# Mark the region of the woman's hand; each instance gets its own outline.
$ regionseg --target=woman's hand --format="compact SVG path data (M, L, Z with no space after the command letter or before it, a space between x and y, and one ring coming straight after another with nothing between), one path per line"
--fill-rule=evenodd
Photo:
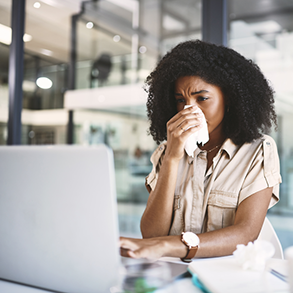
M134 258L145 258L149 260L156 260L160 258L165 256L184 257L187 252L187 248L181 241L179 236L164 236L162 237L158 237L146 239L136 239L130 238L120 237L120 252L122 256Z
M179 112L167 122L167 144L166 157L173 158L179 160L183 157L184 153L184 149L185 143L188 137L193 133L197 132L202 126L202 121L203 115L199 113L193 113L198 107L195 105Z

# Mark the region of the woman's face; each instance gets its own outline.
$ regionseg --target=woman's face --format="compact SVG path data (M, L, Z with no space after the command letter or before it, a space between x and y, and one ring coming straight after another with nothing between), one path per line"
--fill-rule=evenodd
M207 122L208 130L210 134L216 129L222 126L222 122L224 117L225 111L225 103L223 94L220 88L217 86L207 83L198 76L185 76L177 79L175 86L175 96L177 108L178 112L184 109L184 105L197 105L201 109L205 116Z

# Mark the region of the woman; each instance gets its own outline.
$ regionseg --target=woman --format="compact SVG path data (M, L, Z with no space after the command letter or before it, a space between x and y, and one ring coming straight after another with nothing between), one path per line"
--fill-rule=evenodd
M277 150L273 139L266 135L276 120L274 105L273 91L257 66L233 50L228 48L206 43L198 40L181 43L165 56L147 79L148 91L148 116L151 122L150 131L155 141L159 143L166 140L157 149L152 156L153 169L146 179L146 185L150 193L147 206L141 220L141 231L144 239L135 239L121 238L120 242L122 255L131 257L156 259L162 256L173 256L188 261L193 257L210 257L228 255L232 253L240 243L245 244L256 239L261 229L268 208L272 207L279 199L279 186L281 182ZM205 118L207 123L209 138L208 143L198 145L192 156L188 156L184 149L188 137L197 132L202 126ZM195 240L191 246L181 233L190 231Z

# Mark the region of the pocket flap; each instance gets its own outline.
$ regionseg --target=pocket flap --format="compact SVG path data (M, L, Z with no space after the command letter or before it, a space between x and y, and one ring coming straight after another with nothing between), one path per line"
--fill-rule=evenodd
M237 206L238 201L238 197L236 193L222 191L216 190L212 190L209 196L208 203L206 204L211 205L226 208L236 208Z

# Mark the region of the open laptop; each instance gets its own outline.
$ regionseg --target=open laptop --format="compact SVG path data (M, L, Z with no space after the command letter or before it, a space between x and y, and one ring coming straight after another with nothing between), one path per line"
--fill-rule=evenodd
M0 146L0 279L28 285L56 292L73 293L109 292L109 288L117 283L120 261L118 242L118 227L113 157L111 150L103 145L95 147L65 146Z

